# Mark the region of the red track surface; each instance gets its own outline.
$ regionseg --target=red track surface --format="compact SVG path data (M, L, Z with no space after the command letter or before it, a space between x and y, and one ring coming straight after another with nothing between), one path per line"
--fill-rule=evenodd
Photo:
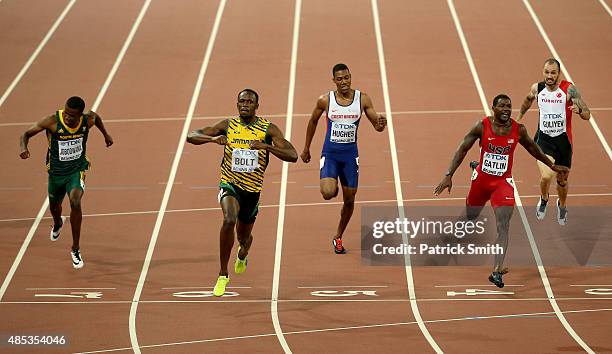
M432 347L417 324L414 303L433 341L445 352L583 352L554 312L535 264L513 268L506 280L514 294L449 297L447 291L466 292L466 285L486 286L487 268L368 267L360 263L360 204L344 237L349 254L333 256L330 242L337 225L341 199L324 203L318 192L318 161L289 165L283 228L277 233L282 164L274 158L268 170L247 274L232 277L229 290L240 295L220 299L202 296L214 283L218 267L218 229L222 218L216 199L221 149L217 146L184 147L164 215L158 215L219 2L153 0L98 109L116 143L108 150L96 131L89 141L89 154L95 166L88 175L82 245L86 267L77 271L69 266L70 231L65 230L60 242L51 245L47 235L51 222L47 211L21 259L17 256L46 195L45 142L41 135L30 141L31 160L19 160L16 138L35 120L55 110L68 96L77 94L93 105L144 2L78 0L0 108L0 151L5 168L0 170L0 274L8 286L0 298L0 335L64 334L70 346L17 348L0 344L0 352L131 352L130 309L135 309L135 333L145 353L283 352L279 336L293 353L432 352ZM378 2L402 193L406 205L462 205L469 176L466 168L456 173L452 200L428 200L460 138L484 112L446 1L421 2L382 1ZM235 93L249 86L261 94L259 115L268 116L285 132L295 6L291 1L227 2L189 130L206 125L235 113ZM291 141L301 151L306 123L317 96L332 88L329 69L339 61L350 65L354 87L369 93L379 113L386 111L370 1L335 1L307 0L301 9ZM487 102L500 91L511 95L517 109L531 84L540 78L540 65L551 53L521 1L456 1L456 8ZM549 37L593 112L607 140L612 136L612 103L607 87L612 76L612 21L598 1L546 1L531 4ZM545 267L556 301L572 329L594 352L612 352L612 319L610 267L549 267ZM1 0L0 5L0 93L4 93L69 1ZM611 206L612 164L589 122L574 120L575 153L570 188L570 206ZM360 188L356 200L377 205L397 205L389 132L378 134L365 120L360 132ZM534 160L519 148L513 172L536 239L543 229L532 216L539 176ZM275 331L271 309L275 261L279 264L278 318L283 335ZM527 234L517 212L512 223L510 248L527 244ZM376 296L324 297L312 295L323 290L375 292ZM75 291L101 292L98 298L60 297ZM320 152L324 127L320 125L312 149L313 158ZM153 251L142 288L138 286L148 248ZM608 294L585 294L586 288L572 285L600 285ZM530 132L536 128L536 112L530 112L525 119ZM407 277L413 278L416 302L409 302ZM278 236L282 237L282 258L274 251ZM162 222L158 233L154 232L156 220ZM138 289L137 306L131 304Z

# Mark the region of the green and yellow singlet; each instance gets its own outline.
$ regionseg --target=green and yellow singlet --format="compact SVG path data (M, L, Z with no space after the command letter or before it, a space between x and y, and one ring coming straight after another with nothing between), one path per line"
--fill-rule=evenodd
M47 170L50 175L60 176L69 175L75 172L85 170L90 166L86 156L86 145L89 131L88 130L86 116L81 116L78 124L75 128L71 128L66 125L63 118L63 110L56 111L57 128L55 134L47 130L48 146L48 151L46 159Z
M247 124L243 123L240 118L232 118L228 120L228 128L226 134L228 142L224 149L224 154L221 166L221 183L231 183L248 192L260 192L262 188L264 176L264 172L268 164L269 158L269 153L265 150L254 150L249 148L249 142L256 140L271 144L271 139L266 133L271 122L261 117L257 117L253 123Z

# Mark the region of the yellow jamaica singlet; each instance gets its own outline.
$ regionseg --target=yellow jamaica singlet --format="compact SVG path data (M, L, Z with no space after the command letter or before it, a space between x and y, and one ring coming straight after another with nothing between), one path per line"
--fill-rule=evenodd
M268 164L269 158L269 153L265 150L254 150L249 148L249 142L256 140L271 144L271 139L266 133L271 122L261 117L256 117L255 122L246 125L240 118L232 118L228 120L228 128L226 133L227 139L227 143L225 146L223 159L221 165L221 183L231 183L248 192L260 192L263 184L264 172Z

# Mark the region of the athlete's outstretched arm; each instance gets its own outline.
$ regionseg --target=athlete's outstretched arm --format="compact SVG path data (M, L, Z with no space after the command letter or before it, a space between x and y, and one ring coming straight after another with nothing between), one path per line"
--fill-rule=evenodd
M310 162L311 159L310 150L311 143L315 134L318 122L322 114L327 108L329 98L328 94L324 94L319 97L314 108L307 126L305 143L301 157L302 161L306 163Z
M218 122L212 127L206 127L199 129L193 131L188 134L187 138L187 142L195 145L199 145L211 142L214 142L220 145L225 145L227 142L227 135L226 137L229 121L227 120L223 120Z
M541 149L531 138L528 133L524 125L519 124L519 143L535 158L543 163L554 171L560 174L563 174L569 171L568 167L555 165L548 157Z
M363 109L368 119L374 127L376 131L381 132L386 128L387 122L385 115L377 113L373 106L371 99L368 95L362 92L361 98L363 105Z
M517 121L519 121L523 118L524 114L528 111L536 97L537 93L537 83L535 83L531 86L530 91L524 100L521 106Z
M30 127L20 138L20 156L22 159L26 159L30 157L30 154L28 148L29 139L42 131L46 129L52 129L55 123L55 119L53 115L44 118L40 120Z
M249 146L253 149L264 149L271 153L280 159L284 161L291 162L296 162L298 158L297 151L289 141L284 138L284 135L280 129L275 125L271 123L268 129L268 134L272 140L272 145L265 143L261 141L250 141Z
M103 134L105 141L107 147L110 147L114 142L112 138L108 132L107 132L101 117L96 112L92 111L90 111L91 116L92 115L94 122L94 124L100 131Z
M434 190L434 194L438 195L446 189L448 188L450 194L452 187L452 177L456 170L463 160L469 150L477 140L481 138L483 129L482 121L478 121L474 127L467 133L455 153L447 172L442 180Z
M584 120L589 120L591 115L590 110L582 98L582 97L576 86L572 84L568 88L568 93L573 102L572 111L580 116Z

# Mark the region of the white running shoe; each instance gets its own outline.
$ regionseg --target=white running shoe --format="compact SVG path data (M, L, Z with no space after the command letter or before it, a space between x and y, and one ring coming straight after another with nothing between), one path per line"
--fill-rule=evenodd
M546 214L547 204L548 201L543 200L541 196L536 206L536 218L539 220L543 220Z
M66 218L65 216L61 216L61 219L62 223L55 231L55 225L53 225L50 234L50 240L52 241L56 241L59 239L61 231L63 227L66 220Z
M72 262L73 266L75 269L79 269L83 267L84 266L84 262L81 256L80 251L81 250L72 250L71 253Z
M560 204L559 199L557 199L557 218L559 225L565 226L567 223L567 216L568 212L566 207L561 207Z

